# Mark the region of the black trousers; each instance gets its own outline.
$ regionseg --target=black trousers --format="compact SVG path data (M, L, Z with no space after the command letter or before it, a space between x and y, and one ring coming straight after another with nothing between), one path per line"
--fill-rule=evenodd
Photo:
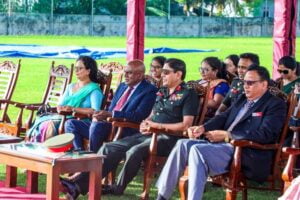
M152 135L145 135L138 134L113 142L104 144L97 153L106 156L103 163L102 176L103 177L107 176L112 170L116 170L121 160L125 160L124 166L119 174L118 179L116 185L115 192L121 194L126 188L128 184L137 174L143 160L147 158L149 154L149 148L151 140ZM168 156L174 146L179 138L162 134L158 134L157 156ZM86 194L88 191L89 177L89 173L83 173L75 179L75 183L80 191L81 194Z

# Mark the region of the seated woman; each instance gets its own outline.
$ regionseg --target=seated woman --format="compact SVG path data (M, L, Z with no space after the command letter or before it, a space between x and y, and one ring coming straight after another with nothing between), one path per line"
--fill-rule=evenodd
M150 82L152 84L158 87L158 88L162 86L162 80L161 75L163 66L166 60L167 59L163 56L157 56L153 58L150 65L150 74L145 76L146 80Z
M227 75L227 80L228 78L230 85L232 81L235 77L237 77L238 76L237 71L238 67L239 57L238 55L233 54L228 56L227 56L224 61L225 65L226 65Z
M294 90L295 86L295 84L300 82L300 78L297 75L297 64L294 58L290 56L283 56L279 61L278 72L280 75L280 79L279 79L282 91L286 93L286 94L290 94Z
M56 109L59 111L67 111L67 112L76 110L76 112L84 114L92 114L96 111L99 111L100 109L103 97L102 91L97 83L98 82L97 71L97 64L95 60L90 57L86 56L82 56L77 59L75 66L75 70L77 79L78 79L77 83L71 83L67 88L60 100L59 104ZM61 120L61 116L56 114L51 115L47 115L37 118L34 124L28 131L26 134L29 140L35 142L42 142L55 135L57 135L59 125Z
M202 61L201 66L199 70L202 76L202 81L201 79L199 83L205 86L210 82L210 88L207 106L208 109L206 114L206 118L210 118L214 116L215 111L217 110L225 96L229 90L229 86L227 81L226 78L226 71L223 63L216 57L207 57Z

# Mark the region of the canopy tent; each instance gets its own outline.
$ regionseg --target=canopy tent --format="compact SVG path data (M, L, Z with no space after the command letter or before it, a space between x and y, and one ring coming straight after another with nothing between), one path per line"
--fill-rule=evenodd
M145 0L127 0L127 47L126 45L127 51L127 60L138 59L143 60L144 58L144 44L145 22Z
M297 0L274 0L275 5L274 22L274 26L273 39L274 43L273 48L273 79L278 77L277 69L278 65L278 61L281 57L286 55L290 55L294 56L295 54L296 28L297 14ZM128 0L127 3L127 60L135 59L139 59L143 60L144 56L144 45L145 23L145 0Z
M279 59L283 56L290 55L295 56L296 31L297 13L297 0L275 0L274 26L273 37L273 78L277 78L279 75L277 71Z

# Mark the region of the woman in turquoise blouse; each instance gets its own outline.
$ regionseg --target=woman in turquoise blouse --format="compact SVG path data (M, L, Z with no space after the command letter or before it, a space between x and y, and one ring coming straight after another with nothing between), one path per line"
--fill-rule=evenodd
M75 66L75 74L78 80L76 83L72 83L68 86L57 107L57 111L75 111L79 113L86 114L92 114L96 111L100 110L103 98L103 94L99 86L98 82L97 71L97 64L95 60L90 57L86 56L82 56L77 59ZM37 142L42 142L55 135L57 135L59 126L61 119L61 115L48 115L37 118L34 124L27 133L27 137L32 141Z
M297 75L297 65L296 61L293 57L289 56L283 56L279 61L278 72L280 75L281 82L282 86L282 91L286 93L286 94L290 94L294 89L296 83L300 82L300 78Z

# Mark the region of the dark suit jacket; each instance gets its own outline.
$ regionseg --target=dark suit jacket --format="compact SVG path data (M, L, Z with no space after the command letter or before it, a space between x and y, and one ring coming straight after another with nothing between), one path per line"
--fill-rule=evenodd
M127 101L122 111L114 111L113 113L113 117L120 118L125 118L132 122L140 122L149 116L151 112L153 106L155 102L157 89L156 87L144 80L141 81L141 82ZM113 112L113 110L116 105L116 104L122 95L126 90L128 86L125 83L121 83L117 89L108 110ZM128 129L124 129L124 133L123 134L127 135L131 135L131 132L137 132L136 130L127 128Z
M277 97L274 96L267 91L242 118L239 123L235 126L231 132L233 140L250 140L262 144L275 143L278 141L286 115L287 107L285 102ZM274 152L272 151L264 151L248 148L242 150L242 169L247 178L258 181L264 181L271 172L271 165ZM213 118L204 125L206 131L213 130L227 130L240 110L247 101L245 96L243 93L238 99L227 111Z

